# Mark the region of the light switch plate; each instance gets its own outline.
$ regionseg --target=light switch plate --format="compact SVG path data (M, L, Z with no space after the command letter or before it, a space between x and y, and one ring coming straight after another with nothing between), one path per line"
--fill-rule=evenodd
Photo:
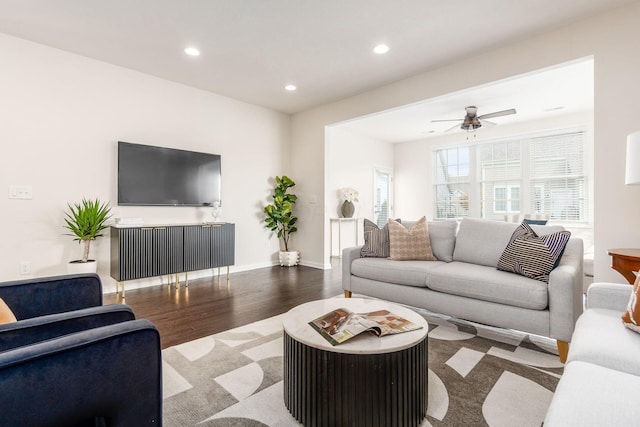
M32 193L32 186L22 185L10 185L9 188L9 199L19 199L28 200L32 199L33 194Z

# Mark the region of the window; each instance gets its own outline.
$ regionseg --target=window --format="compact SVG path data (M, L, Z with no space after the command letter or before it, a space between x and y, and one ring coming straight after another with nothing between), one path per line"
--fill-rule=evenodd
M458 218L468 216L469 212L470 168L470 148L466 146L436 151L436 167L437 181L435 192L436 218Z
M493 187L493 212L498 213L518 213L520 210L520 206L519 199L520 189L519 185L497 185Z
M469 216L503 220L509 214L545 214L553 221L584 225L589 222L587 188L588 179L585 154L586 134L584 128L579 128L501 139L473 145L435 150L435 218L458 218Z

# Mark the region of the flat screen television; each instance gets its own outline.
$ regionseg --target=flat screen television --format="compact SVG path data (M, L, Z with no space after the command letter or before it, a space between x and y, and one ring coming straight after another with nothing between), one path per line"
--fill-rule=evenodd
M221 155L137 144L118 141L118 205L151 206L208 206L221 201Z

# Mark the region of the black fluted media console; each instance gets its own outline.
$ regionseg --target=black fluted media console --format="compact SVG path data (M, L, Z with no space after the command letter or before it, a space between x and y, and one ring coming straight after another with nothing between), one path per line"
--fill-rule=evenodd
M110 276L119 283L130 280L229 266L235 264L235 223L206 223L204 224L167 225L153 225L137 227L111 227L111 246ZM124 283L121 290L124 297Z

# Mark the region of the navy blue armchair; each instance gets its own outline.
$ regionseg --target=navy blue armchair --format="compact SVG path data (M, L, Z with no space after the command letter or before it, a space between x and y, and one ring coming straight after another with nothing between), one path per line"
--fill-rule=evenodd
M0 296L14 312L18 321L0 326L0 426L162 426L162 399L161 350L159 332L148 320L136 320L131 308L123 304L102 306L102 284L96 274L72 275L0 283Z

